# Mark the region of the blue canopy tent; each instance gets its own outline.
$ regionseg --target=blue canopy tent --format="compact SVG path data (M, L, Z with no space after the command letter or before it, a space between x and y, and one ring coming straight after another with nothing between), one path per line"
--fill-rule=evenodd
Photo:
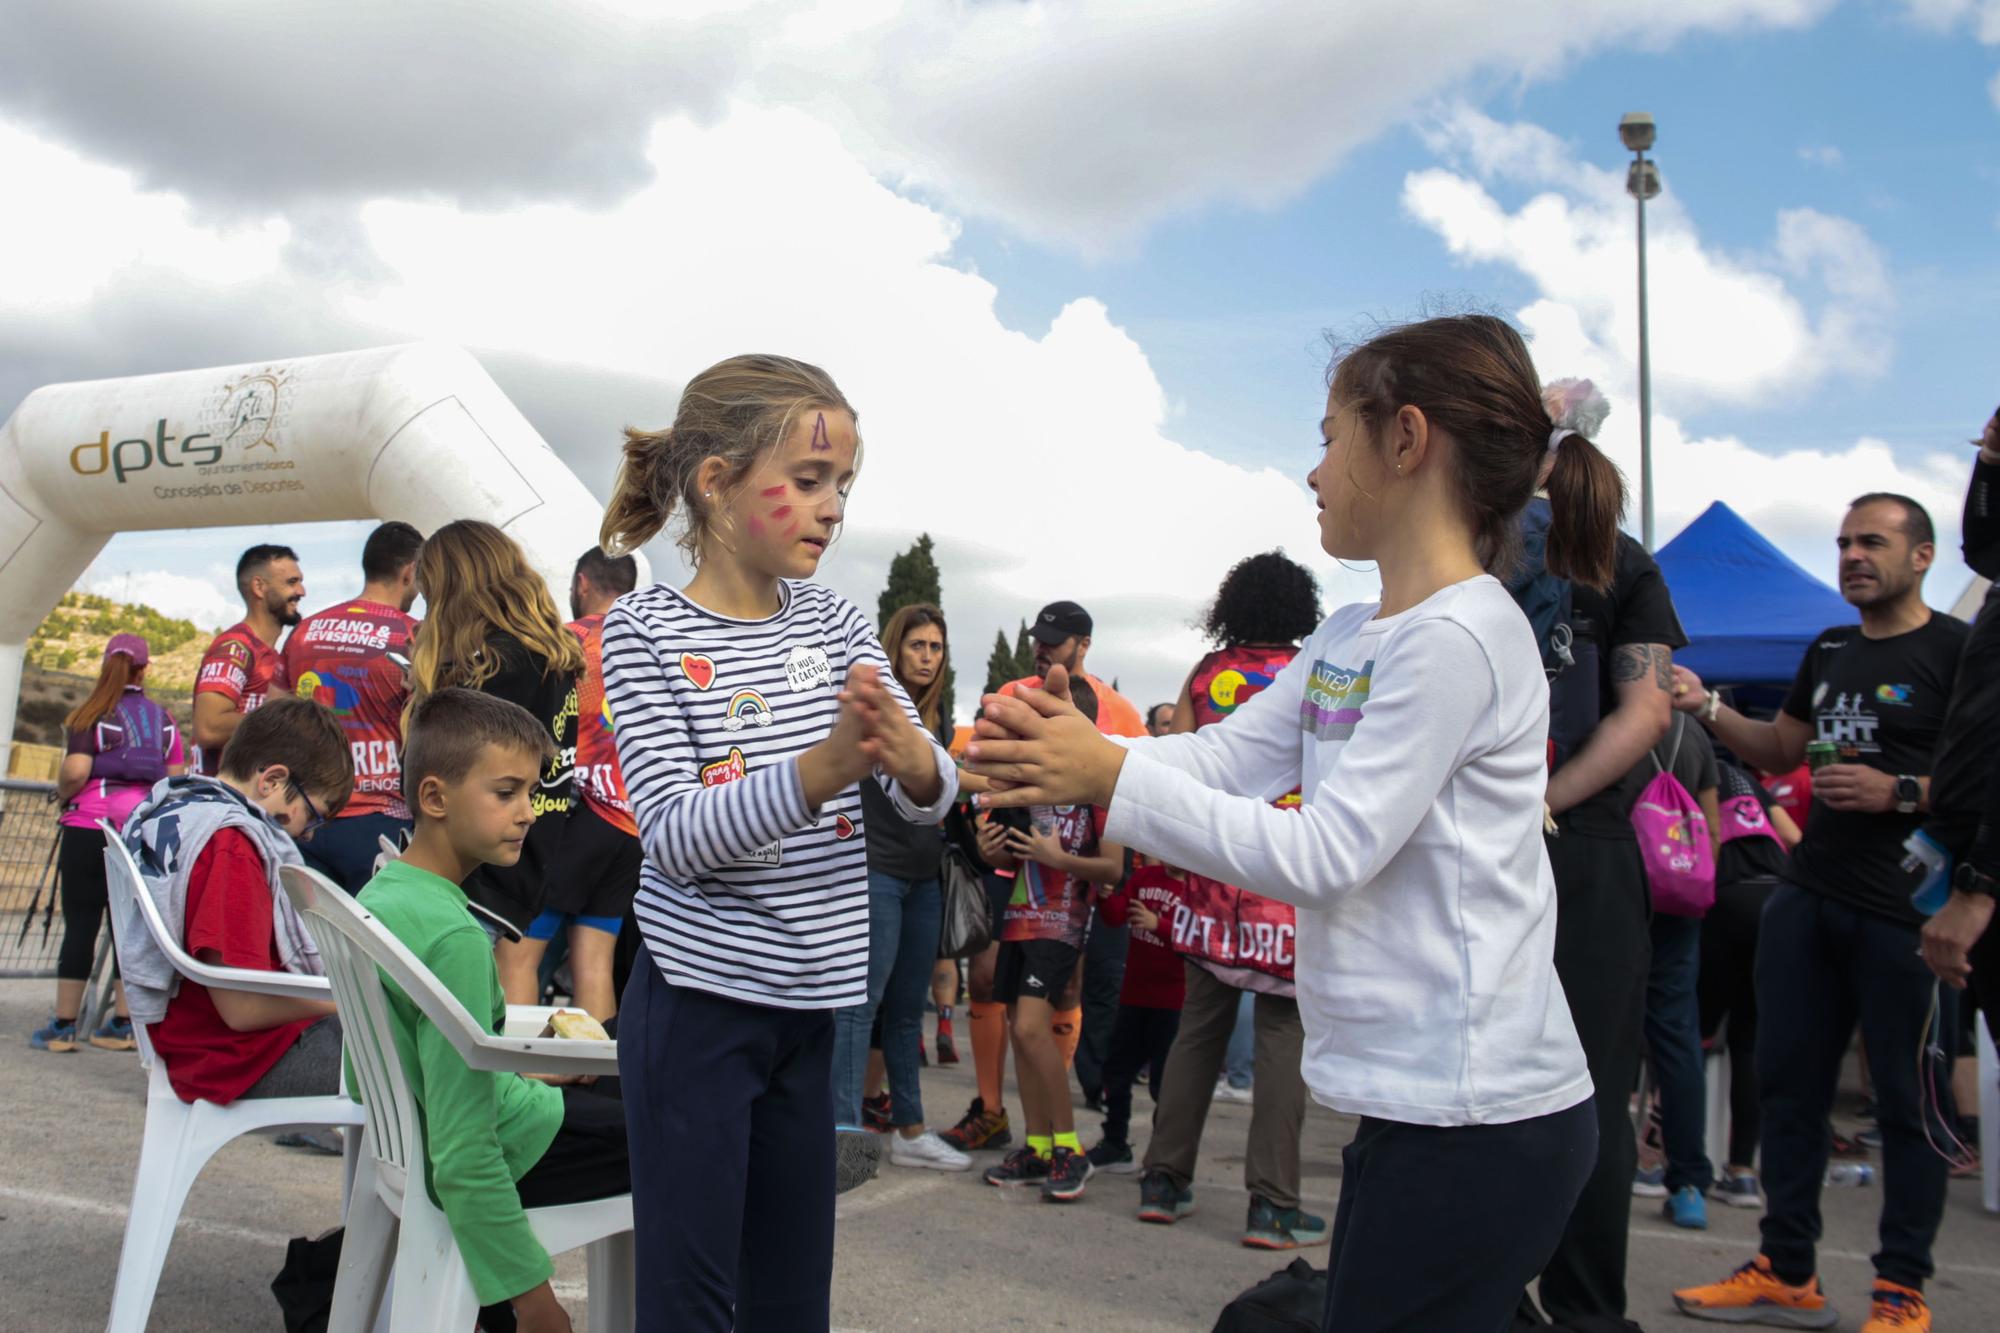
M1655 554L1691 643L1674 657L1713 685L1788 687L1808 645L1828 626L1856 623L1857 613L1831 587L1806 572L1722 502L1718 500Z

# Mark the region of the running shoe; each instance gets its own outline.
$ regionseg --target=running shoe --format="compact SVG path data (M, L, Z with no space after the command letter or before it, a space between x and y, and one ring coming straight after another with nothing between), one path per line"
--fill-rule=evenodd
M988 1111L982 1099L975 1097L965 1115L956 1126L940 1133L940 1138L951 1147L964 1152L1004 1148L1013 1143L1008 1118L1004 1106Z
M1760 1210L1765 1206L1758 1178L1753 1172L1732 1172L1726 1174L1722 1180L1718 1181L1711 1192L1716 1197L1732 1207Z
M1663 1206L1663 1215L1679 1228L1695 1230L1707 1230L1707 1218L1706 1203L1701 1191L1689 1184L1673 1192L1666 1200Z
M1249 1087L1239 1088L1224 1079L1217 1082L1214 1095L1216 1100L1247 1105L1253 1102L1253 1090Z
M1855 1144L1862 1148L1872 1151L1880 1151L1882 1147L1882 1133L1879 1127L1872 1126L1858 1131L1853 1137Z
M1058 1147L1053 1150L1041 1187L1043 1201L1060 1203L1074 1201L1083 1195L1086 1183L1093 1169L1087 1155L1067 1147Z
M1094 1170L1120 1174L1130 1174L1138 1171L1138 1165L1129 1144L1112 1141L1107 1138L1092 1146L1085 1154Z
M1278 1209L1269 1199L1252 1194L1242 1244L1246 1247L1270 1250L1289 1250L1328 1243L1329 1232L1326 1220L1297 1208Z
M853 1126L836 1126L836 1194L844 1193L876 1177L883 1151L880 1136Z
M1001 1187L1039 1186L1050 1174L1050 1160L1042 1157L1031 1148L1024 1146L1010 1153L997 1165L987 1169L982 1177L986 1184Z
M29 1043L32 1048L57 1053L71 1053L78 1050L76 1019L62 1020L52 1014L47 1024L30 1034Z
M862 1128L878 1133L887 1132L891 1127L892 1104L890 1094L883 1092L872 1098L863 1097L862 1106Z
M1665 1198L1668 1193L1665 1183L1665 1169L1663 1165L1651 1168L1643 1168L1636 1170L1632 1186L1632 1195L1640 1197Z
M103 1024L89 1039L91 1045L100 1049L115 1051L133 1051L138 1048L130 1017L113 1017L107 1019Z
M1772 1271L1769 1260L1761 1254L1719 1283L1677 1290L1672 1296L1682 1314L1716 1322L1755 1323L1784 1328L1821 1329L1833 1327L1840 1317L1824 1298L1817 1276L1798 1286L1781 1281Z
M1141 1201L1137 1216L1142 1222L1170 1225L1195 1212L1195 1202L1192 1189L1176 1186L1164 1171L1155 1170L1146 1172L1141 1181Z
M1836 1159L1855 1160L1867 1160L1871 1154L1865 1146L1836 1132L1830 1132L1830 1155Z
M1928 1306L1921 1292L1877 1277L1874 1284L1870 1317L1861 1326L1861 1333L1930 1333L1932 1321Z
M960 1062L950 1025L941 1025L936 1035L936 1062L939 1067L956 1065Z
M891 1163L900 1167L929 1169L956 1172L969 1170L973 1163L970 1157L945 1143L936 1132L926 1131L913 1138L907 1138L900 1133L887 1135L889 1146L888 1156Z

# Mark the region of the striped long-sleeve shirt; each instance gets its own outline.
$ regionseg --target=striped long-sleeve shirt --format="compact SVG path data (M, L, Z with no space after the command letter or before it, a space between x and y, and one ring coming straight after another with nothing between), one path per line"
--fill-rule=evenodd
M831 733L848 669L858 662L874 665L915 725L922 727L871 626L852 604L816 583L784 581L777 614L751 622L717 615L662 584L621 597L603 621L603 675L618 754L646 856L634 912L649 951L667 980L746 1002L790 1008L831 1008L864 1001L868 961L867 861L859 787L850 787L815 811L807 806L796 758ZM875 775L899 812L913 822L937 824L957 795L956 768L946 751L932 742L942 786L936 801L920 808L891 778Z

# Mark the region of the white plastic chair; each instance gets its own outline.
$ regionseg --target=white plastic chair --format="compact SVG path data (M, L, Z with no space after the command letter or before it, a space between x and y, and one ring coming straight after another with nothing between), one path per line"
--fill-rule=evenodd
M1988 1212L2000 1213L2000 1053L1996 1051L1988 1026L1983 1019L1976 1024L1977 1036L1983 1205Z
M307 867L287 867L280 873L285 889L321 951L343 1020L346 1048L367 1112L367 1149L349 1208L329 1333L354 1333L375 1325L392 1266L395 1274L389 1321L390 1333L431 1333L472 1327L478 1302L447 1220L424 1188L425 1135L394 1040L383 977L393 980L473 1068L491 1072L617 1074L615 1043L536 1037L551 1009L510 1008L506 1035L489 1033L410 951L355 900ZM587 1245L591 1329L626 1333L635 1323L631 1196L527 1210L536 1237L551 1254Z
M342 1125L359 1126L365 1121L360 1107L342 1093L306 1097L241 1099L227 1106L201 1100L186 1104L175 1092L142 1024L134 1024L140 1059L148 1073L147 1110L141 1150L107 1324L107 1333L143 1333L180 1212L192 1183L215 1152L238 1136L260 1131ZM198 961L168 932L118 833L100 821L114 854L109 860L108 887L117 920L121 901L133 901L152 936L180 974L207 987L309 999L332 999L328 981L321 977L216 966ZM351 1189L358 1157L357 1134L349 1133L345 1150L347 1185Z

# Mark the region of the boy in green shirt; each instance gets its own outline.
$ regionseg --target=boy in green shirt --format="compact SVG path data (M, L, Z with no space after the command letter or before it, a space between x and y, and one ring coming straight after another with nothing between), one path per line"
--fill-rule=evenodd
M617 1196L630 1190L624 1107L618 1098L555 1085L578 1080L474 1072L401 989L383 977L399 1056L427 1132L426 1184L449 1222L477 1297L487 1307L509 1303L523 1333L567 1332L572 1327L550 1284L554 1266L529 1226L524 1209ZM507 1009L489 938L472 914L459 884L481 864L513 865L535 816L531 802L552 742L547 729L518 705L472 690L449 688L425 697L410 710L403 762L404 793L416 823L408 849L371 880L358 899L473 1015L486 1015L498 1033ZM497 1307L481 1318L488 1329L505 1322Z

